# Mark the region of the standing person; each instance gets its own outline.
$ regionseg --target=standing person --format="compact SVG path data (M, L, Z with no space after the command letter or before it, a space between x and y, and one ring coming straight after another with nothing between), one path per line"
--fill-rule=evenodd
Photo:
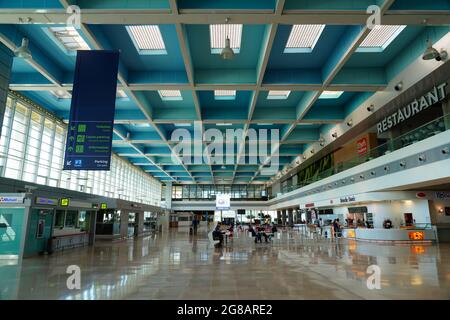
M194 234L195 236L197 233L197 232L199 221L197 218L197 216L194 216L194 218L193 223L192 221Z
M341 230L339 222L339 219L335 219L333 223L333 226L335 237L338 238L340 237Z

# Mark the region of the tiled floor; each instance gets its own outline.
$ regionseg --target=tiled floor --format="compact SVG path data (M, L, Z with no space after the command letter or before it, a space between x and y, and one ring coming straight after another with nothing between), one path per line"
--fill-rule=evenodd
M189 236L186 230L176 230L160 235L119 242L99 242L93 247L76 249L47 256L25 259L20 267L10 261L0 260L0 299L234 299L450 299L450 244L430 245L389 245L357 242L343 240L338 243L334 242L305 240L291 234L284 233L281 239L269 244L255 244L245 234L241 234L225 247L220 249L212 247L209 243L205 231L200 230L197 236ZM65 271L70 264L81 267L81 290L68 290L66 283L68 276ZM366 272L369 265L379 265L381 273L381 289L368 290L367 278L371 275Z

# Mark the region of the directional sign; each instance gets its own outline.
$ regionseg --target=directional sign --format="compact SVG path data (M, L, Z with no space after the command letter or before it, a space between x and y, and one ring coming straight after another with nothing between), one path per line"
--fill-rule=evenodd
M64 165L64 170L109 170L110 166L114 115L115 109L119 55L119 51L100 51L78 51L77 56L73 89Z

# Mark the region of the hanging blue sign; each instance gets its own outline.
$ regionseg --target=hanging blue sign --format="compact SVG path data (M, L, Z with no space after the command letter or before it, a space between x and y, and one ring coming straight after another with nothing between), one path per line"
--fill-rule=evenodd
M109 170L111 157L113 126L115 108L119 55L119 51L92 51L84 50L77 52L73 89L64 163L64 170Z

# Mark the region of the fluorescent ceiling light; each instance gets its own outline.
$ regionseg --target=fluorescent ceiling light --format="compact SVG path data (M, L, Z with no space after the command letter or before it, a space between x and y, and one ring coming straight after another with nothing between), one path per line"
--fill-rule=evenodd
M214 98L217 100L234 100L236 96L236 90L214 90Z
M319 99L336 99L340 97L343 93L343 91L322 91L324 92L320 95Z
M287 99L291 91L283 90L285 91L271 90L270 90L268 94L267 99L272 100L278 100Z
M50 90L51 94L55 96L56 98L61 99L70 99L71 97L71 95L67 92L63 90Z
M178 101L183 99L181 94L180 90L158 90L158 92L162 100L167 101Z
M309 24L307 25L293 25L292 29L285 47L284 53L308 53L312 52L325 26L320 24Z
M74 27L67 26L69 27L52 27L48 28L48 29L56 41L61 45L69 52L74 52L78 50L90 50L89 46Z
M189 127L192 125L189 123L175 123L174 126L177 127Z
M147 54L158 55L167 54L167 53L163 39L158 25L136 25L132 26L125 26L135 46L140 54Z
M232 123L216 123L217 126L232 126Z
M242 32L242 24L214 24L210 26L210 38L211 54L220 54L225 46L225 39L228 37L230 40L230 46L233 50L235 54L239 53L240 51Z
M401 31L405 29L406 25L382 25L377 28L372 29L366 38L365 38L356 51L359 52L382 52L401 32Z
M271 126L274 124L272 123L257 123L258 126Z

